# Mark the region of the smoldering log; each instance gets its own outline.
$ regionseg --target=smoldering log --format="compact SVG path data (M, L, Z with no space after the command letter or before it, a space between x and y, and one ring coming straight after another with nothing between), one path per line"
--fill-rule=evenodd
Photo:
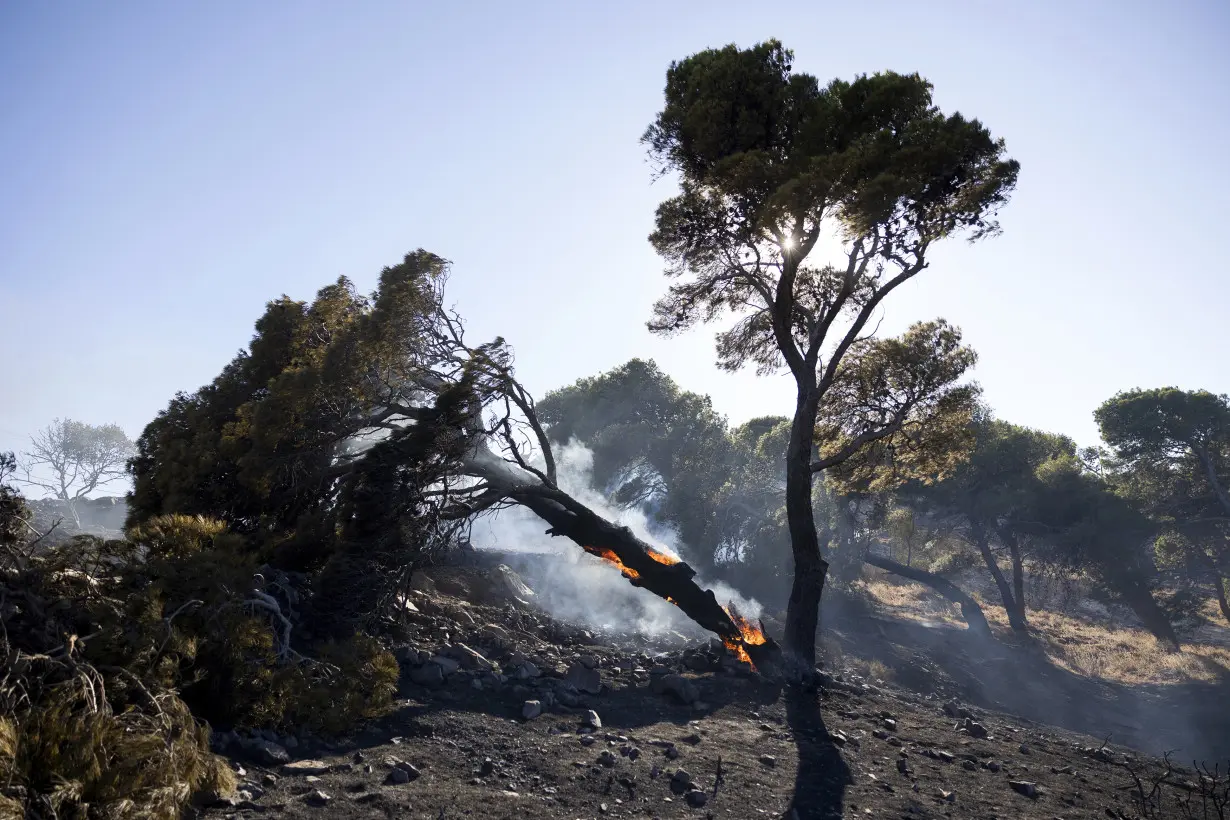
M764 635L764 643L747 642L738 624L718 602L713 592L703 588L694 581L695 571L686 562L665 563L654 558L656 551L627 528L608 521L562 491L542 486L513 491L510 495L514 500L532 511L550 525L547 534L566 537L590 553L604 558L610 552L626 570L625 574L633 585L643 588L673 603L697 624L719 636L726 643L741 646L758 670L767 674L781 667L781 651L776 642Z

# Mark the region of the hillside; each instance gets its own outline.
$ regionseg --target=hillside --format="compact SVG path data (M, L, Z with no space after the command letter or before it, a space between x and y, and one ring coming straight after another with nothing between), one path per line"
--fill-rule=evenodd
M912 626L904 618L853 612L852 598L831 611L828 672L819 693L794 693L760 677L717 646L667 634L652 642L582 630L555 621L535 607L533 594L506 571L481 567L437 570L417 582L408 609L412 624L397 651L403 677L393 710L345 742L328 744L306 737L218 735L213 741L240 774L240 791L203 810L205 816L493 818L534 817L977 817L982 818L1221 817L1225 814L1184 814L1176 800L1227 793L1224 779L1206 781L1176 767L1161 790L1167 814L1142 810L1139 799L1167 769L1155 755L1164 743L1181 737L1202 747L1172 756L1176 763L1200 754L1225 755L1228 732L1194 730L1202 719L1225 714L1224 690L1209 690L1206 718L1197 717L1198 697L1158 696L1155 715L1129 715L1150 703L1142 691L1131 701L1128 688L1092 694L1108 685L1045 667L1041 655L1003 643L979 658L956 630ZM1184 701L1193 705L1190 721L1177 721L1170 712Z

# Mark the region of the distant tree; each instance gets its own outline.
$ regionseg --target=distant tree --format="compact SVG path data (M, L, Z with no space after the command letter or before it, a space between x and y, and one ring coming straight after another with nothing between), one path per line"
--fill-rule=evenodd
M641 508L656 521L674 527L693 558L710 567L714 562L715 546L720 539L715 508L719 494L730 473L734 451L724 418L715 411L709 398L682 389L653 362L634 359L612 370L546 394L537 404L537 412L553 442L562 445L575 438L593 451L593 483L616 503Z
M1152 567L1141 547L1156 533L1154 525L1116 494L1102 477L1086 468L1073 442L1065 436L1034 430L994 419L984 412L972 425L976 441L968 460L943 480L929 484L910 482L897 493L900 501L937 522L975 551L995 583L1012 629L1023 632L1029 628L1025 594L1026 558L1031 556L1036 562L1087 571L1131 607L1155 636L1168 643L1177 644L1177 637L1151 594ZM1008 574L1000 563L1006 554Z
M1180 467L1184 460L1193 459L1202 471L1209 490L1226 515L1230 516L1230 404L1230 397L1202 391L1181 391L1176 388L1125 391L1106 401L1094 414L1103 438L1124 463Z
M1162 534L1157 543L1159 557L1167 562L1181 554L1191 573L1211 581L1222 615L1230 622L1230 605L1225 578L1230 577L1230 465L1230 398L1205 391L1182 391L1175 388L1125 391L1104 402L1095 413L1104 441L1114 450L1110 477L1120 493L1156 522Z
M134 445L117 424L93 425L67 419L57 419L31 437L31 449L23 455L24 483L48 491L66 504L76 523L81 525L76 503L100 489L126 477L126 464L134 452Z
M793 54L775 40L742 51L733 46L704 51L669 66L664 107L643 137L654 157L679 176L681 192L658 207L652 244L668 262L667 276L681 280L656 304L650 330L668 335L731 314L735 322L717 337L718 365L731 371L753 363L762 374L787 366L798 389L786 462L786 513L794 562L794 581L788 609L787 646L803 668L814 666L819 603L827 570L812 510L813 475L839 465L862 447L897 434L924 398L944 394L952 382L929 383L908 401L875 407L875 356L859 360L871 319L887 295L927 267L929 250L941 239L966 232L975 240L998 230L994 215L1016 183L1018 164L1004 157L1004 147L978 121L941 113L932 103L931 85L920 77L889 72L821 85L814 76L792 72ZM826 237L839 240L844 258L839 266L808 261ZM832 409L842 398L844 380L848 397L864 403L853 409ZM816 457L817 423L821 423L820 455Z
M956 518L961 532L978 553L995 583L1012 627L1020 632L1028 629L1024 585L1024 563L1023 536L1011 524L1025 516L1035 484L1035 471L1049 459L1075 454L1075 445L1066 438L983 417L974 424L975 446L968 460L947 479L930 485L917 485L906 491L922 509ZM1011 581L1004 573L997 556L1001 550L1008 553Z

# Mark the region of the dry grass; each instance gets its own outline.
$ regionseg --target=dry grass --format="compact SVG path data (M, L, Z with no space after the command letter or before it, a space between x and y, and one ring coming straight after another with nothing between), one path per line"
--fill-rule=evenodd
M1217 623L1218 612L1213 602L1205 623L1189 636L1181 652L1169 652L1146 631L1126 624L1114 617L1098 618L1085 613L1030 609L1028 615L1037 643L1054 664L1081 676L1132 685L1162 685L1195 682L1215 682L1230 679L1230 629ZM896 616L914 621L963 625L958 608L921 585L869 579L861 584L867 594L881 606ZM1004 610L990 601L986 595L975 592L994 631L1005 641L1015 641Z

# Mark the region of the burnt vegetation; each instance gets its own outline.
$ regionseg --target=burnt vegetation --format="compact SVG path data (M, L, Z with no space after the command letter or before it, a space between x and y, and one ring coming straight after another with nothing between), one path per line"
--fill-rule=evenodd
M938 669L920 689L1028 713L1054 693L1080 700L1088 679L1053 664L1041 580L1065 583L1176 658L1230 613L1230 399L1204 391L1127 390L1095 411L1105 446L1081 451L1070 438L997 419L968 375L977 358L955 326L936 318L889 339L875 334L877 309L902 284L926 272L933 246L952 237L993 238L1020 168L980 121L938 110L922 77L887 73L825 84L792 69L793 54L774 42L705 51L670 66L663 109L644 136L651 155L679 178L680 192L660 206L652 239L672 283L648 326L662 335L717 321L719 366L791 373L798 400L781 414L732 425L709 402L640 359L535 398L517 378L511 347L501 338L475 344L445 300L450 263L422 249L382 271L371 295L342 277L305 303L285 296L267 304L249 343L208 386L175 396L131 444L119 429L58 421L37 436L26 461L0 456L0 818L177 817L196 806L235 806L236 769L216 752L233 747L269 766L290 763L284 738L326 749L387 718L409 689L419 697L463 669L474 691L525 695L559 648L596 640L532 610L532 590L508 580L512 604L476 623L470 586L423 580L477 560L469 546L474 520L517 507L643 593L665 600L716 641L674 657L687 671L730 673L751 688L704 693L663 654L618 666L578 661L521 707L521 718L583 707L621 674L704 713L743 695L779 703L798 760L786 817L841 812L854 750L880 740L901 750L895 771L918 785L911 760L955 763L930 732L954 717L961 739L985 740L989 732L959 706L903 699L930 721L904 742L882 703L904 645ZM1190 771L1101 749L1089 754L1125 777L1127 799L1078 807L1116 817L1226 817L1225 770L1200 759ZM123 532L85 534L78 510L124 464L131 483ZM699 810L744 776L719 757L704 789L685 773L677 805ZM884 585L922 591L943 627L887 617ZM605 499L601 508L561 480L560 453L579 442L593 455L586 491ZM62 501L72 527L35 516L21 483ZM677 535L677 556L623 524L628 510ZM821 716L821 698L840 700L839 719L877 723L856 740ZM1227 670L1209 649L1202 698L1224 698ZM1012 675L1050 677L1042 695L994 673L1001 652ZM972 749L952 770L1000 772L990 754ZM518 628L552 645L533 658L515 648ZM759 602L762 618L746 618L718 586ZM1098 731L1095 711L1055 721L1078 731ZM422 773L400 760L386 782L404 785ZM603 796L626 789L630 806L642 785L608 779ZM1038 784L1018 777L1010 790L1034 801ZM987 658L984 674L967 674L969 652ZM1197 735L1192 746L1219 754L1225 749ZM635 761L642 751L624 736L622 756Z

